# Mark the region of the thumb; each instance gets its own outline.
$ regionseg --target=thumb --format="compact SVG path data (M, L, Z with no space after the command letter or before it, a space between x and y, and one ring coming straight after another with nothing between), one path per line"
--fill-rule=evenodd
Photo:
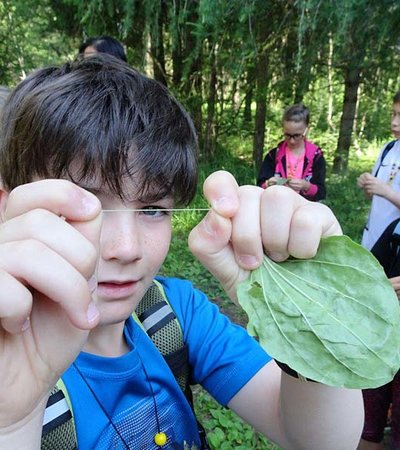
M190 232L188 240L189 247L192 253L215 278L218 279L229 296L232 300L236 301L236 286L238 282L246 278L248 273L237 264L232 246L230 242L232 231L232 224L231 220L223 217L211 210L203 220Z

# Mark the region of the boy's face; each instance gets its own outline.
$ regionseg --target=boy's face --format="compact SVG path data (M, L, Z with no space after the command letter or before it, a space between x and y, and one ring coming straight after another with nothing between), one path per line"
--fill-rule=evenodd
M159 270L168 252L171 238L171 217L170 212L161 210L173 208L173 199L168 197L153 203L147 203L136 200L126 202L113 195L97 190L95 186L83 186L95 194L102 203L103 213L103 222L100 241L100 254L97 275L97 304L100 314L102 325L118 323L129 317L140 301ZM133 209L146 209L149 211L130 211Z
M400 139L400 103L394 103L392 108L391 129L393 135L396 139Z

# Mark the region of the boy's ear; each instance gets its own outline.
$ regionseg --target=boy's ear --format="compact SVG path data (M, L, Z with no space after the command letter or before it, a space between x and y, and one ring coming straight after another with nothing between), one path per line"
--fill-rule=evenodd
M3 223L4 221L5 213L8 201L9 193L7 190L5 190L1 182L0 183L0 223Z

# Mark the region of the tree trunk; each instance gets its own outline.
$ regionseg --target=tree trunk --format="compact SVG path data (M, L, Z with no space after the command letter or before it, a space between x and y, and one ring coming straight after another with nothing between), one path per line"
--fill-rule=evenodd
M173 73L172 77L173 85L177 88L179 87L182 80L183 68L183 63L181 43L180 36L175 43L172 52L172 61Z
M250 123L252 119L252 114L251 107L253 99L254 83L254 69L253 67L249 67L247 73L246 79L245 94L245 98L243 114L243 121L246 123Z
M253 140L253 164L257 173L261 167L263 157L265 132L266 110L266 103L269 78L268 63L268 57L266 48L266 44L269 36L268 15L265 6L261 8L257 26L257 43L259 51L255 66L255 98L256 102L255 125Z
M215 116L215 107L217 91L217 73L215 51L215 47L211 48L210 66L211 71L210 76L207 103L207 118L205 130L204 143L204 154L208 157L213 156L215 149L215 126L214 122Z
M186 59L188 66L186 73L184 91L187 97L187 104L201 141L203 137L202 134L202 76L202 47L197 45L197 38L195 32L195 24L199 21L198 9L199 5L196 0L192 0L187 3L189 10L187 18L187 22L185 34L184 51L184 62Z
M163 36L163 18L165 14L162 10L162 5L160 5L160 9L157 13L156 22L153 26L150 33L151 39L151 50L153 65L153 69L154 79L167 86L167 81L165 67L165 56Z
M181 9L180 1L174 1L173 4L173 10L171 16L169 33L171 37L171 43L172 75L172 83L175 88L179 88L182 81L183 69L182 41L182 34L181 25L179 20Z
M334 129L333 118L333 101L334 97L333 88L333 40L331 35L329 38L328 68L327 66L328 74L328 102L327 119L327 123L331 131Z
M345 88L343 106L343 110L340 122L340 128L337 148L335 154L333 165L333 173L338 174L343 174L346 172L348 165L349 153L356 110L358 95L358 90L360 83L361 68L359 67L347 69L345 73Z
M132 3L132 7L135 12L134 21L134 25L129 26L128 33L124 41L128 50L129 63L139 70L144 70L145 66L145 58L147 49L146 45L147 35L143 31L146 27L146 20L144 8L142 4L139 0L134 0Z
M263 158L265 131L266 109L266 98L259 96L256 103L255 126L254 136L253 141L253 159L256 172L260 170L262 164Z

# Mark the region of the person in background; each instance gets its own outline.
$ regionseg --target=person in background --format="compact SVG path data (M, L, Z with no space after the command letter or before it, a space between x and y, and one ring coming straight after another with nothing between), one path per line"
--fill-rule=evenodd
M371 172L362 173L357 181L358 186L362 189L367 197L372 199L368 220L362 236L362 245L371 251L381 264L398 297L400 297L400 265L399 250L400 234L397 227L400 220L400 122L400 90L393 97L391 124L391 131L395 139L384 145ZM387 424L388 412L391 407L391 436L394 449L400 449L400 376L398 372L392 382L379 388L363 390L365 421L361 440L358 449L363 450L383 450L384 430Z
M386 144L381 150L371 173L366 172L360 175L357 181L357 185L363 190L366 196L372 200L368 219L362 237L362 245L370 251L388 225L396 219L400 217L400 111L400 90L393 97L391 124L391 131L395 139Z
M321 149L316 145L306 139L306 135L309 124L309 109L302 104L294 104L285 110L282 121L284 140L267 153L257 179L257 185L264 188L278 184L283 184L291 188L307 199L313 201L318 201L323 200L326 196L326 188L325 184L326 166L325 160Z
M89 38L80 45L79 50L79 54L85 57L91 56L98 53L105 53L113 56L127 63L127 58L125 50L122 44L116 39L106 35L101 36Z

